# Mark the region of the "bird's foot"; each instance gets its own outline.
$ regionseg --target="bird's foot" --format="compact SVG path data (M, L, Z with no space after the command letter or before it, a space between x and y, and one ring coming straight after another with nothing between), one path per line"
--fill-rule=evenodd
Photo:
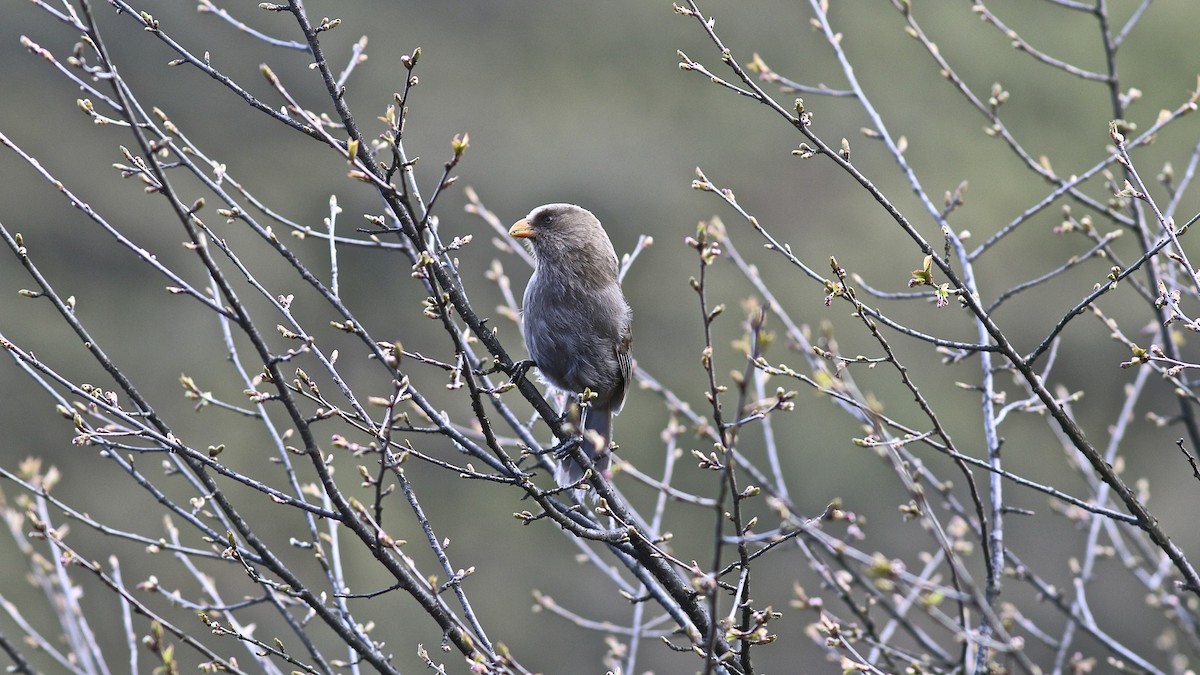
M503 372L510 375L511 381L515 382L517 379L525 376L528 370L537 365L534 361L527 359L513 362L512 366L507 368L498 361L494 361L490 367L475 370L475 374L481 376L491 375L496 373Z
M556 459L560 461L570 456L571 451L582 443L583 437L579 435L572 435L571 437L550 448L543 450L538 454L551 454Z
M509 374L511 381L515 382L520 379L524 378L529 370L537 365L535 361L528 359L524 359L514 363Z

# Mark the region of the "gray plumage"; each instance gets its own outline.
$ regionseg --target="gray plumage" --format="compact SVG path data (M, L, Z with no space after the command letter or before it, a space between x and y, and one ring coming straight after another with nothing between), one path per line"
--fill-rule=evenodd
M554 387L574 395L588 389L596 395L583 414L584 449L598 471L608 472L612 417L621 411L631 379L631 311L619 286L617 257L608 235L592 213L572 204L550 204L538 207L511 228L510 234L530 242L537 264L523 297L522 320L526 346L543 377ZM560 485L571 485L583 476L584 469L570 458L564 458L558 477Z

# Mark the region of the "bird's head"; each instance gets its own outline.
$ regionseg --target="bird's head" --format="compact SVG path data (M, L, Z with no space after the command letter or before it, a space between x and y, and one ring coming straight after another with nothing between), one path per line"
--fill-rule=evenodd
M611 241L597 218L589 211L573 204L557 203L536 207L524 218L515 223L509 230L511 236L529 241L539 261L555 259L589 268L598 268L615 271L616 257Z

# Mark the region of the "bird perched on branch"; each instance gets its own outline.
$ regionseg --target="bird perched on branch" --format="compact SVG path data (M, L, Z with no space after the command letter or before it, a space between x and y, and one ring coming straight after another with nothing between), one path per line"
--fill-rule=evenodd
M597 218L591 212L572 204L548 204L536 208L512 226L509 233L530 243L536 260L535 270L524 293L522 315L525 343L534 362L547 382L570 395L587 393L582 410L583 450L598 471L606 473L610 462L612 419L622 408L631 379L631 311L619 286L617 258L610 240ZM573 485L584 476L584 468L568 456L563 458L557 478L561 486Z

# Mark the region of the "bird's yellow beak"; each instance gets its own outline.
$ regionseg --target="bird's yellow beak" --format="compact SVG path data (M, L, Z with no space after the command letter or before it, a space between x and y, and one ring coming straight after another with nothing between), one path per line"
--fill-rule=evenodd
M513 224L508 233L515 238L532 238L535 236L535 232L526 219L522 219Z

